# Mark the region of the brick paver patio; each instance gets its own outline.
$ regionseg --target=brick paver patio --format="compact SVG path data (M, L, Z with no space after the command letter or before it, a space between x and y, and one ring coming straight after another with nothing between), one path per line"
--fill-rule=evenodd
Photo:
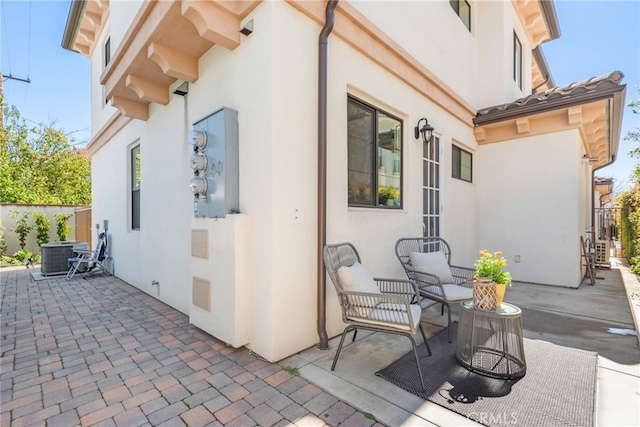
M234 349L190 324L187 316L114 277L100 276L89 278L78 277L67 283L64 277L32 282L28 269L3 269L0 273L2 300L0 319L1 336L0 351L0 425L5 426L136 426L140 425L187 426L223 425L236 426L371 426L377 423L314 385L253 354L245 348Z

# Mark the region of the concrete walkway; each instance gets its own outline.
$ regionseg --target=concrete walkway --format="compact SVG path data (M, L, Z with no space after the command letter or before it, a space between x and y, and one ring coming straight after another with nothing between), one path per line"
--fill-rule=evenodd
M331 340L329 352L311 348L273 365L245 349L234 349L189 324L188 317L114 277L77 278L68 283L63 277L34 282L26 269L3 269L0 274L2 288L0 380L1 384L1 426L41 425L52 426L94 425L123 426L152 425L320 426L477 425L468 419L415 396L375 376L375 372L411 350L407 340L387 334L359 332L357 342L346 344L335 372L329 370L338 339ZM600 426L640 426L640 354L638 336L619 334L640 328L640 282L628 272L623 260L614 259L611 270L599 270L596 286L583 284L578 290L517 283L507 291L506 300L522 307L525 336L599 353L597 419ZM423 313L423 324L429 337L441 330L447 322L434 305ZM280 366L296 368L300 376L294 376Z
M234 349L189 324L187 316L114 277L96 276L87 280L78 276L68 283L63 277L33 282L27 269L3 269L0 273L2 304L0 319L1 336L0 381L1 385L0 426L136 426L140 425L183 426L227 425L232 426L371 426L377 423L308 381L264 360L245 349Z
M638 335L620 335L639 330L640 308L640 284L635 276L629 273L625 260L612 258L612 269L597 269L598 282L593 287L586 281L577 289L517 283L507 290L505 300L522 308L524 334L526 338L549 341L557 345L598 352L597 426L640 426L640 355ZM407 425L431 425L446 426L477 425L473 421L403 390L376 376L375 372L387 366L412 349L406 338L380 333L368 334L359 330L357 342L347 340L335 370L330 370L338 338L330 341L331 352L323 352L312 348L289 358L281 363L297 367L303 377L357 408L372 413L378 421L390 426ZM440 306L433 306L423 311L422 320L427 336L433 335L446 326L446 316L440 316ZM457 311L452 317L457 320ZM418 334L416 341L422 341Z

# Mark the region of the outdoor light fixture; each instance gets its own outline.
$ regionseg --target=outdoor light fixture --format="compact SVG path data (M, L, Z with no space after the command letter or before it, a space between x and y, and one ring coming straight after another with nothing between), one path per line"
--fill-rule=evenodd
M582 161L585 163L591 163L596 162L598 161L598 157L589 157L585 154L584 156L583 154Z
M246 24L239 32L246 36L251 35L254 29L254 24L253 19L246 23Z
M419 139L420 134L422 134L423 143L428 144L432 137L434 129L428 122L427 118L421 118L414 129L415 139ZM424 126L420 129L420 123L424 120Z

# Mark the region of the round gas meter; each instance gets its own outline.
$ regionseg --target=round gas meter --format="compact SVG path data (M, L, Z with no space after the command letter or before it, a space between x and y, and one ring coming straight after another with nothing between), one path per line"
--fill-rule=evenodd
M204 155L200 153L195 153L191 156L190 161L190 165L193 170L198 171L205 171L207 168L207 157Z
M190 183L190 188L193 194L197 196L204 197L206 196L208 186L207 184L207 180L203 178L199 177L192 177Z
M207 142L207 135L205 131L199 130L192 130L190 134L190 144L193 145L199 149L203 149L206 146Z

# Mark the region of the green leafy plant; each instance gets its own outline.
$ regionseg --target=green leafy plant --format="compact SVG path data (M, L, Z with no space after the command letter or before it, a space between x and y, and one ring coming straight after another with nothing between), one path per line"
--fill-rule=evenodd
M70 233L71 229L67 222L71 218L72 214L55 214L54 219L56 223L56 230L58 238L62 241L66 241Z
M5 233L5 228L0 220L0 256L4 256L7 248L6 244Z
M476 270L474 276L476 279L484 277L492 279L496 284L505 284L510 287L512 279L510 273L502 270L507 264L506 260L503 256L502 252L498 251L493 254L484 249L479 252L479 259L475 261L474 265Z
M366 412L363 412L363 416L368 419L370 420L374 420L376 419L374 415L370 413Z
M389 204L389 203L393 204L397 200L399 196L399 191L395 188L391 186L387 186L378 188L378 199L380 204L385 205Z
M50 241L49 237L49 233L51 226L51 220L44 214L40 212L35 211L30 213L29 217L33 220L36 230L36 239L39 246L42 246Z
M14 252L13 258L17 260L22 263L25 263L29 261L33 257L33 253L30 251L26 249L21 249L21 250L15 253Z
M11 211L9 217L16 220L16 227L10 230L18 234L21 249L24 249L26 245L26 240L28 235L32 231L33 227L26 222L29 217L29 212Z

